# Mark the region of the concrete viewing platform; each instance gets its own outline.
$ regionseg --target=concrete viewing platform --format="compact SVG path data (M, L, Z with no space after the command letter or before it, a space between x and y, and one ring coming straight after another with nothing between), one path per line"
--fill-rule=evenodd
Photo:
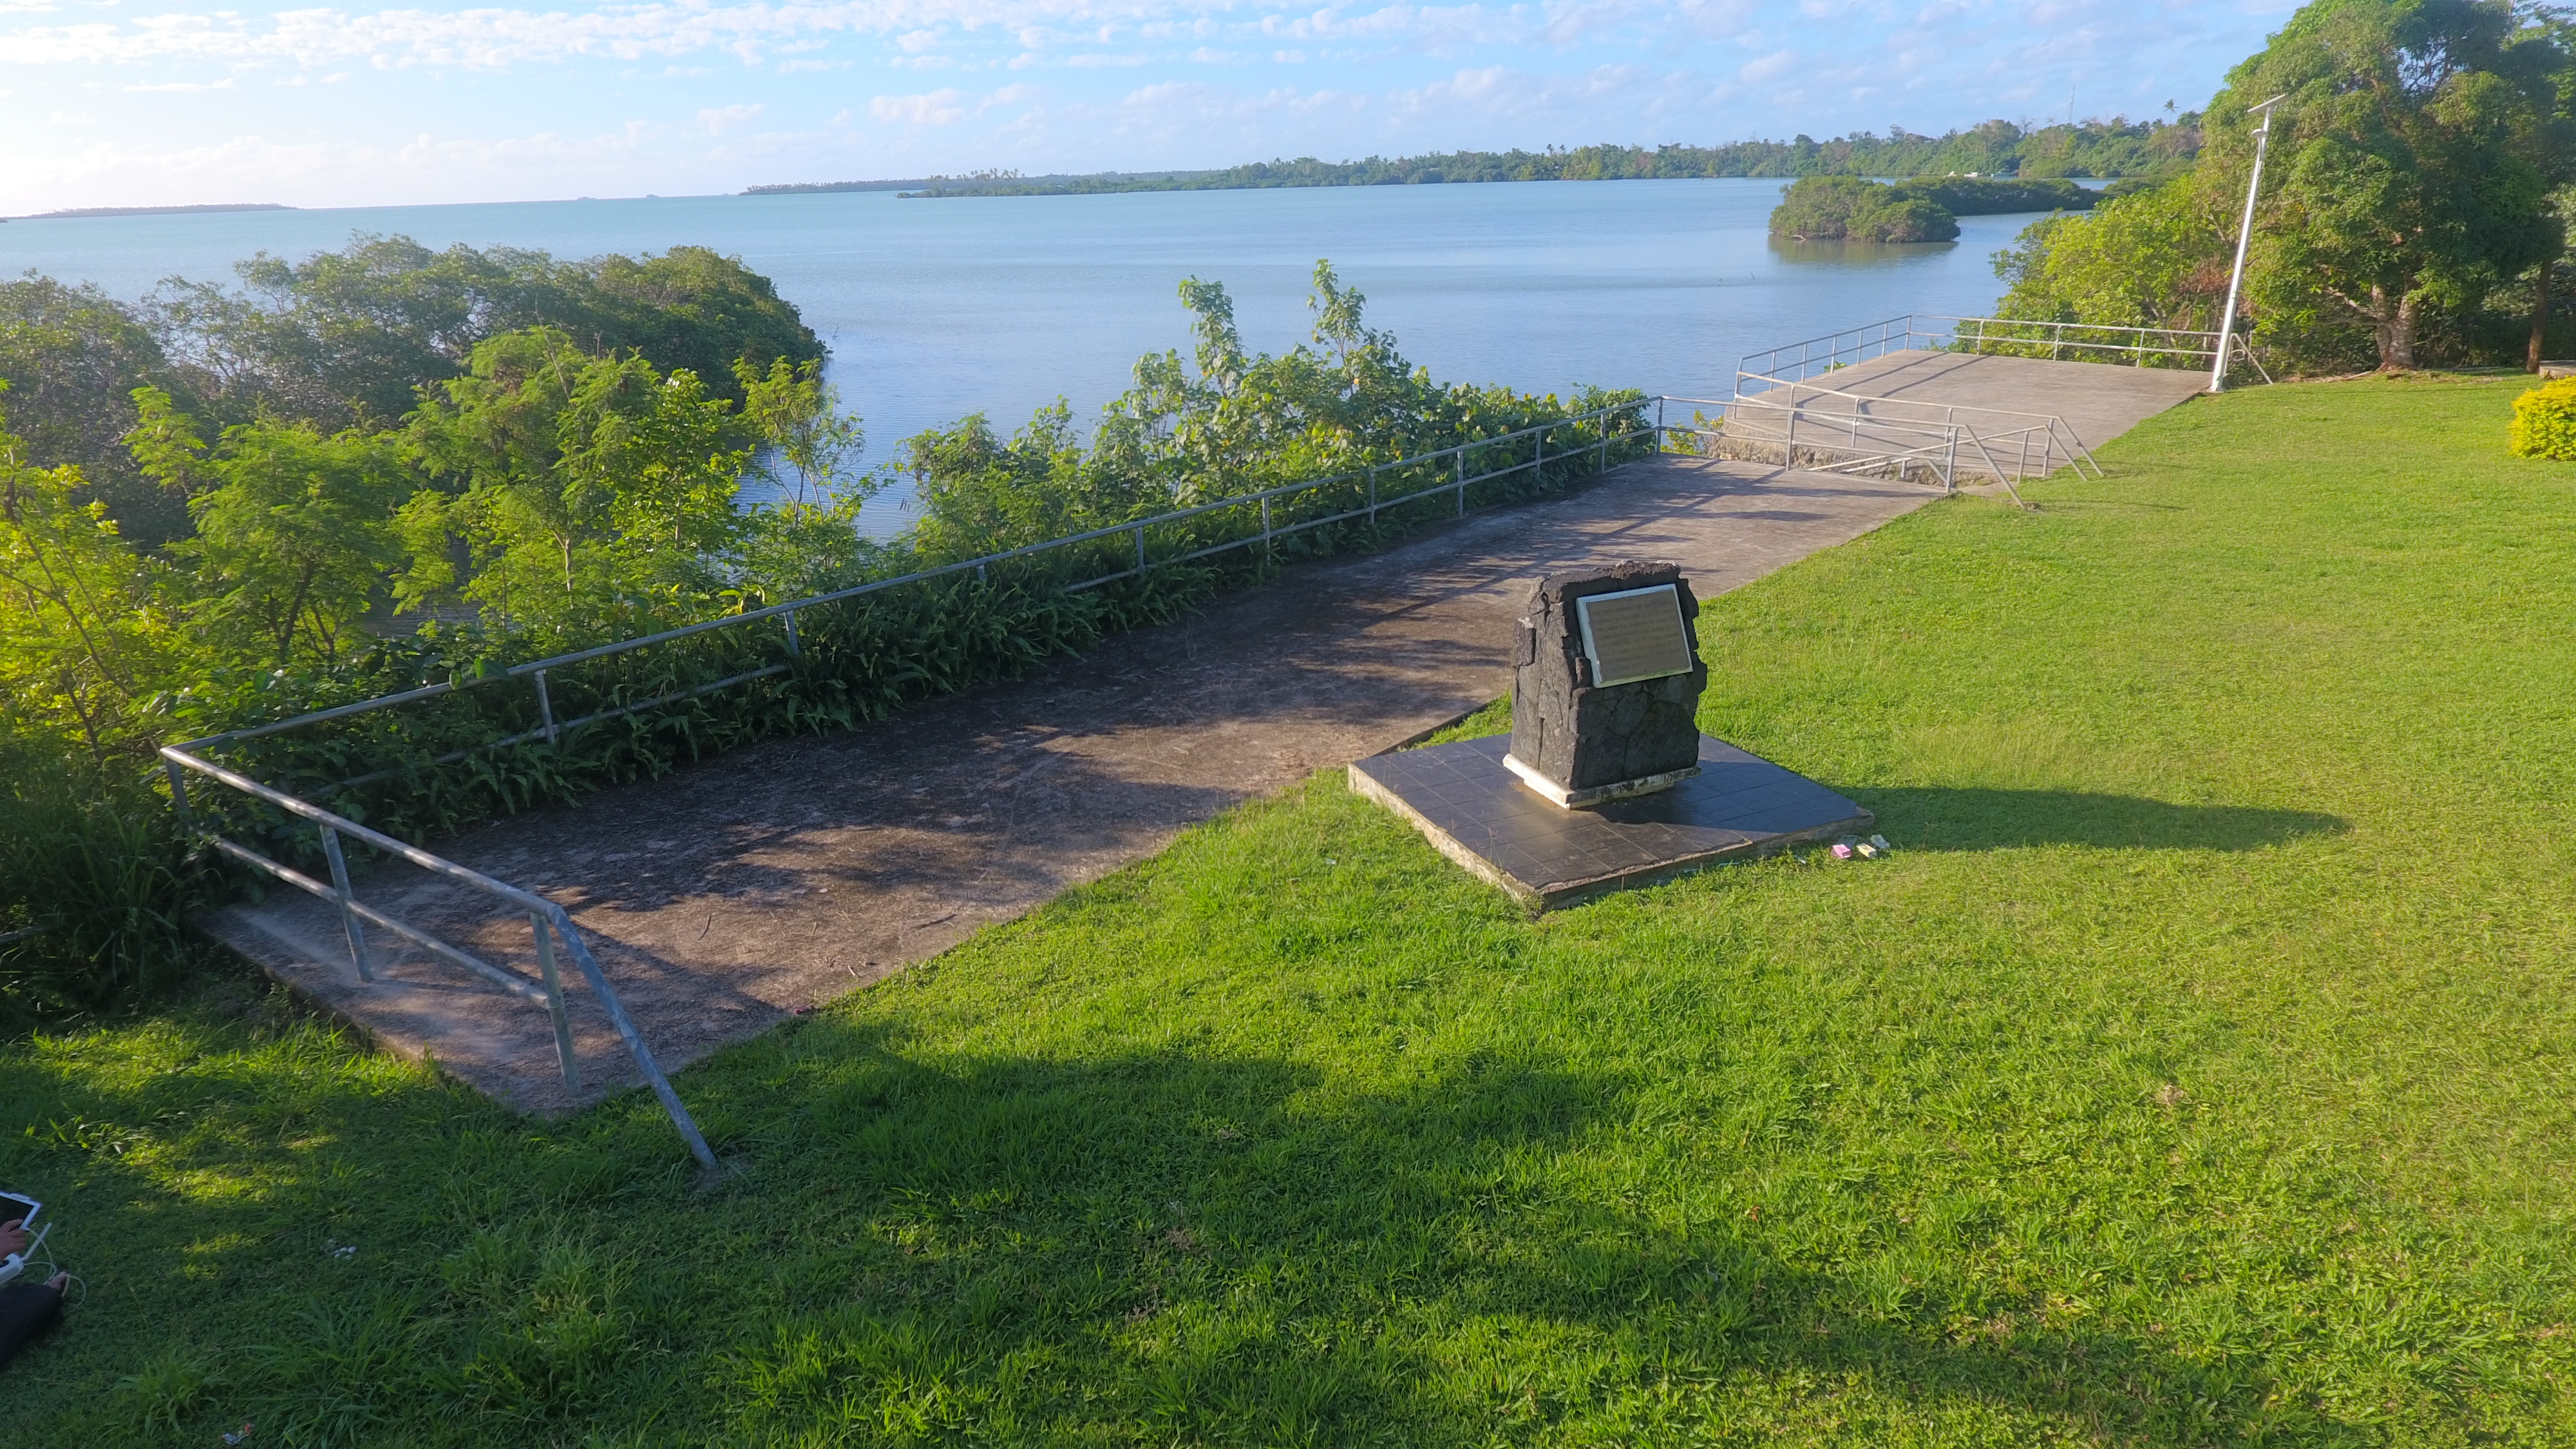
M2087 448L2098 447L2141 422L2206 390L2207 372L1935 351L1900 351L1806 379L1802 386L1904 402L2056 416L2067 423Z
M1906 482L1667 456L1627 464L1571 495L1483 511L1381 553L1298 566L1265 587L1220 597L1194 617L1113 638L1025 677L921 704L885 721L827 737L772 740L568 807L500 821L434 846L450 860L558 901L573 914L659 1061L670 1071L1158 851L1180 831L1238 803L1408 741L1508 692L1516 617L1536 577L1583 565L1638 558L1679 562L1703 598L1727 591L1926 505L1937 493ZM214 935L394 1051L421 1058L520 1110L561 1114L640 1082L614 1031L585 988L568 993L583 1090L560 1081L547 1013L378 931L376 984L354 982L335 909L291 891L205 917ZM2186 394L2182 376L2106 367L1906 353L1833 376L1914 396L1998 401L2017 378L2050 383L2010 405L2065 414L2093 445ZM534 973L529 922L406 866L379 865L356 881L358 897L482 957Z

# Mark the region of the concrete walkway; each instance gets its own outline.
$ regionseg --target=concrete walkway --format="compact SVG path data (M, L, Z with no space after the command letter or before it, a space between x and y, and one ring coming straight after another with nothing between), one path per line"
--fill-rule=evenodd
M1906 350L1805 380L1806 385L1861 395L1932 404L2050 414L2063 418L2088 448L2096 448L2146 419L2206 390L2207 373L2015 357Z
M1398 744L1506 693L1511 622L1536 576L1584 563L1635 558L1679 561L1706 599L1931 502L1931 490L1901 482L1666 457L1629 464L1570 497L1490 510L1380 554L1307 566L1175 624L1122 636L1027 678L924 704L887 721L824 739L771 740L657 781L473 831L440 847L450 859L559 901L572 911L664 1068L673 1069L1159 850L1179 831L1237 803ZM639 1082L620 1044L585 988L570 992L584 1091L560 1082L546 1013L377 932L378 982L354 983L334 910L284 892L206 918L215 935L375 1037L522 1109L559 1114ZM2093 446L2190 394L2189 375L2082 364L1908 353L1832 375L1837 386L1917 399L2058 413ZM361 898L492 961L535 971L528 923L404 866L386 865L357 884Z
M1510 625L1536 576L1585 561L1679 560L1705 598L1861 534L1938 496L1920 485L1669 458L1630 464L1570 497L1486 511L1380 554L1301 567L1181 622L1124 635L1022 680L966 692L841 735L768 741L668 777L479 829L437 847L452 860L560 901L571 911L667 1071L1160 850L1176 833L1233 805L1402 742L1508 692ZM400 1053L420 1057L521 1109L560 1114L639 1080L585 988L571 991L584 1092L567 1092L557 1073L546 1014L378 931L376 984L353 983L335 912L308 897L283 892L206 918L214 934ZM360 878L359 896L482 956L534 972L529 926L472 895L397 863Z

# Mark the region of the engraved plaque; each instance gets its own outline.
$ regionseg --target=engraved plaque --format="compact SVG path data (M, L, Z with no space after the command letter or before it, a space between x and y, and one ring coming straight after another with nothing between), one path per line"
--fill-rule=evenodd
M1694 666L1684 629L1676 586L1665 584L1653 587L1587 596L1575 600L1584 648L1596 686L1607 686L1686 673Z

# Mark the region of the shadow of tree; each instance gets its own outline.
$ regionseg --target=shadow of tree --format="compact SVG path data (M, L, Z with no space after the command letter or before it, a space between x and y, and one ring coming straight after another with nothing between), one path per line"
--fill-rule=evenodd
M924 1049L896 1025L820 1016L731 1051L683 1077L682 1087L736 1172L698 1192L649 1099L631 1098L542 1130L448 1088L310 1061L311 1071L70 1075L22 1057L0 1068L0 1100L95 1139L19 1148L9 1167L55 1201L96 1299L28 1362L57 1420L133 1443L194 1442L219 1418L250 1417L295 1441L499 1442L543 1427L562 1442L710 1432L726 1442L931 1442L953 1437L1236 1443L1630 1442L1648 1426L1705 1422L1716 1386L1748 1375L1980 1419L1991 1434L2059 1430L2132 1446L2362 1442L2283 1395L2257 1354L2199 1361L2148 1335L2022 1303L2005 1310L1930 1238L1909 1257L1825 1265L1751 1214L1701 1209L1636 1177L1632 1129L1649 1082L1486 1048L1408 1062L1366 1086L1298 1059L1230 1052L1204 1037L1056 1059ZM575 1245L603 1307L562 1319L544 1266L488 1292L460 1286L459 1255L538 1239ZM165 1438L134 1428L117 1379L184 1350L228 1386L221 1401L181 1405Z
M2178 804L2136 797L2074 791L1930 787L1849 789L1848 793L1879 816L1882 827L1908 849L1969 850L2064 844L2106 849L2155 848L2244 851L2282 844L2305 836L2344 833L2349 823L2325 812L2247 806Z

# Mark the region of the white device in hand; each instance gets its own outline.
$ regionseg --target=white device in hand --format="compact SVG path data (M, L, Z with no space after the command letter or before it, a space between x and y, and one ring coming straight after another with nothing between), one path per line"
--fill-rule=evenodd
M0 1285L4 1285L18 1277L25 1269L28 1257L39 1248L50 1231L50 1224L47 1224L28 1245L23 1252L0 1259Z
M0 1225L16 1222L21 1228L31 1227L41 1210L41 1203L12 1194L0 1193ZM42 1244L51 1227L47 1223L21 1252L0 1258L0 1286L12 1281L24 1271L28 1260Z

